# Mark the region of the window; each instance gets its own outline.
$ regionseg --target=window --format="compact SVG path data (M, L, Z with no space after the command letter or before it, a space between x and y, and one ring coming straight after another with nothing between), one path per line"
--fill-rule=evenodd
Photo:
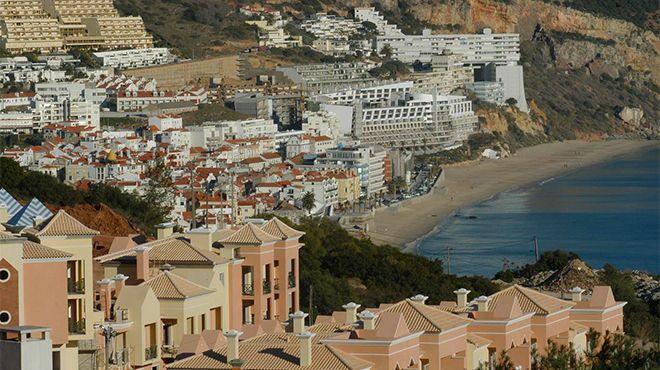
M2 268L4 269L0 269L0 282L5 283L3 282L7 282L10 279L11 275L8 269Z
M11 314L7 311L0 311L0 324L5 325L9 323L11 319Z

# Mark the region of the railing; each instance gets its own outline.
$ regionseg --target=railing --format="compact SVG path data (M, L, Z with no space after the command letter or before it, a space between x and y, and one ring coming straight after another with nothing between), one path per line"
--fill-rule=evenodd
M243 295L247 295L250 296L254 295L254 289L251 283L243 283L242 289Z
M162 345L161 348L161 357L165 358L166 357L170 358L174 358L177 356L178 352L178 346L172 345Z
M68 330L70 334L85 334L85 320L84 318L77 321L69 321L68 326L69 326Z
M145 361L147 361L153 359L157 357L158 348L156 345L152 345L150 346L145 348Z
M273 286L275 290L279 290L280 289L279 284L279 280L280 279L276 278L275 277Z
M288 286L289 288L293 288L296 286L296 282L294 273L293 272L289 272L288 275Z
M68 292L71 293L80 294L84 294L85 290L85 283L84 279L81 279L77 281L68 281Z
M271 293L271 284L269 280L265 279L264 278L262 284L263 288L263 292L264 294L268 294Z

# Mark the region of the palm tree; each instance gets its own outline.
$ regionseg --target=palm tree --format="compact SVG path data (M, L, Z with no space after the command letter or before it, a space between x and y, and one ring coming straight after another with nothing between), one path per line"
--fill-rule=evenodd
M308 214L311 214L311 210L314 208L315 204L315 200L314 193L312 192L307 192L303 195L302 200L302 205L303 209L307 210Z

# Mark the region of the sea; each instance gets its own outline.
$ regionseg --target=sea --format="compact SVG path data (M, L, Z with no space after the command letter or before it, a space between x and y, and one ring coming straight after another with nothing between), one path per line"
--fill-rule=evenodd
M475 206L458 210L437 226L435 230L419 241L416 249L417 253L432 258L442 258L449 273L460 275L480 275L491 277L498 271L535 262L534 238L540 252L558 249L574 252L593 268L601 268L606 262L622 269L637 269L660 275L660 145L614 158L610 161L583 168L559 177L549 179L524 187L499 194Z

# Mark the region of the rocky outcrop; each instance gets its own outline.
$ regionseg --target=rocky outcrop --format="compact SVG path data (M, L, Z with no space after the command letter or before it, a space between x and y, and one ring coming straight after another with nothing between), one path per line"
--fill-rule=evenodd
M406 0L416 17L421 20L440 27L455 29L459 26L462 32L477 32L487 26L498 32L518 32L525 41L531 39L538 24L552 31L586 36L590 38L613 41L613 45L607 46L589 41L569 40L557 42L558 56L566 66L584 66L599 55L601 59L619 69L629 67L657 83L660 82L660 58L657 57L660 40L653 32L644 30L629 22L602 17L537 0L514 0L507 3L493 0L450 0L442 4L420 0Z
M644 111L639 108L623 107L616 115L623 121L628 124L638 127L643 123L644 117Z

